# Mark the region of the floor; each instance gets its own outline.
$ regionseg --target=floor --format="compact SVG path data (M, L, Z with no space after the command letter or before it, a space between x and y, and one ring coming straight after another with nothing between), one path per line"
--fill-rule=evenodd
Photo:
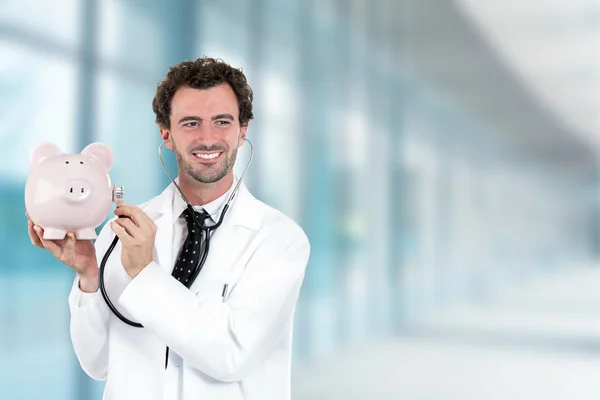
M465 400L598 399L600 395L600 269L576 269L557 273L525 283L492 299L484 305L467 307L424 320L418 327L399 338L379 340L356 347L309 366L296 368L293 383L293 400L348 400L353 399L384 400Z

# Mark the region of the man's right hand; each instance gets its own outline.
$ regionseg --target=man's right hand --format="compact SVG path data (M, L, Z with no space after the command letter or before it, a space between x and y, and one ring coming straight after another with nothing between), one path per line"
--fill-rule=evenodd
M44 230L41 226L35 225L27 215L28 221L28 230L31 241L35 246L46 249L57 259L72 268L80 276L80 289L85 292L91 293L97 291L99 286L98 279L98 268L96 258L96 253L94 243L90 240L76 240L74 232L69 232L64 240L47 240L43 239Z

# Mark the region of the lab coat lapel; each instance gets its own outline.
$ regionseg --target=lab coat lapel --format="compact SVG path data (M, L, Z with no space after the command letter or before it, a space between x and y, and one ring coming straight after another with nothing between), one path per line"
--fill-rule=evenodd
M176 190L173 184L170 184L161 194L147 203L142 209L154 222L157 228L153 253L153 260L164 270L171 273L173 265L172 264L173 218L172 213L172 204L174 191Z
M230 208L221 226L215 230L211 238L209 253L203 269L190 288L191 291L195 293L202 289L203 282L207 282L202 276L209 276L213 277L218 276L223 278L223 284L228 283L226 277L231 276L231 270L236 268L236 261L243 253L247 247L256 231L260 226L260 216L254 202L257 201L250 194L242 182L237 196L233 201Z
M260 226L262 215L259 210L260 204L249 192L243 182L237 195L230 207L221 226L215 230L211 239L211 245L207 259L203 268L233 268L236 261L248 246L253 234ZM170 274L173 268L172 259L173 226L172 203L176 188L171 184L159 195L140 208L155 222L157 229L153 254L153 259L159 266ZM203 281L202 276L204 271L202 271L189 290L196 292ZM231 275L231 271L220 271L226 274Z

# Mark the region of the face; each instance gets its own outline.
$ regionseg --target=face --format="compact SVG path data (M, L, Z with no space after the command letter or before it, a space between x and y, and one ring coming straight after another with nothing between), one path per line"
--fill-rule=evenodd
M173 98L171 106L170 129L161 129L162 138L171 140L165 145L174 152L179 166L180 174L184 174L201 183L213 183L220 180L232 172L235 162L238 148L243 144L247 126L241 127L239 121L239 111L236 97L230 86L225 84L206 89L194 89L185 87L178 89Z

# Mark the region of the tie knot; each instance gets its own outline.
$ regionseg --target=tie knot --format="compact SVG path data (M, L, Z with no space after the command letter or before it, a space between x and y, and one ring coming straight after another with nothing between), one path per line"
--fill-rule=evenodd
M200 234L200 230L198 228L194 223L194 219L192 217L189 209L185 209L183 213L184 218L185 216L186 223L189 233L194 234ZM197 222L203 226L205 226L205 220L211 218L209 214L203 209L200 211L194 211Z

